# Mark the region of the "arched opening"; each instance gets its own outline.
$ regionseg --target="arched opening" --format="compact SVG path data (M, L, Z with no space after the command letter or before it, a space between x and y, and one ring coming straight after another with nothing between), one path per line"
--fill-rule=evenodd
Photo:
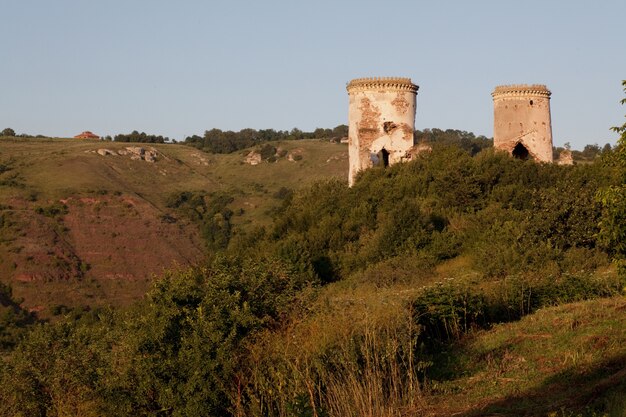
M381 166L386 167L390 166L389 165L389 152L385 149L383 148L378 154L378 156Z
M527 148L520 142L521 143L517 143L512 152L512 156L518 159L527 160L529 156L529 152Z

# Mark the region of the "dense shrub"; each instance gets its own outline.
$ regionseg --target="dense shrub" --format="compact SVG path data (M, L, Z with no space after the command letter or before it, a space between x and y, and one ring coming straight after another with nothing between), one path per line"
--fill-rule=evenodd
M233 201L233 197L224 193L216 192L208 194L202 191L195 192L187 191L171 194L166 201L167 206L176 210L181 214L194 221L200 225L200 230L209 250L215 252L225 248L230 240L232 228L230 220L233 215L233 211L227 206Z
M126 312L97 311L71 318L54 325L41 325L27 337L0 371L0 414L37 416L54 415L157 415L164 412L173 416L223 416L230 412L238 394L236 381L238 373L248 365L243 355L243 342L260 329L275 327L294 307L293 298L297 292L310 285L308 274L295 271L281 261L268 258L262 260L238 259L219 257L208 267L168 273L154 283L145 300Z
M9 350L19 343L20 339L25 335L29 327L37 322L35 314L27 311L20 306L22 300L14 298L11 286L0 282L0 352Z
M568 255L570 250L586 250L597 254L601 205L595 199L598 188L615 181L614 169L597 164L568 167L540 164L512 159L505 154L488 149L474 157L458 148L436 145L432 153L419 156L416 161L383 169L376 168L365 171L351 189L339 181L325 181L294 194L277 214L273 227L262 241L253 242L269 251L284 251L285 242L297 240L302 251L310 256L315 271L323 283L338 280L383 261L409 254L439 261L464 254L471 258L473 266L486 277L501 277L527 270L545 270L556 274L578 268L572 263L577 259L584 263L584 258Z

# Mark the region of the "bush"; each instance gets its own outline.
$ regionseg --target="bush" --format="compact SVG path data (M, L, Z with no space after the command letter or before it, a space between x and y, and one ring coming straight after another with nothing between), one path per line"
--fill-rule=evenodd
M38 214L48 217L53 218L57 218L68 213L68 207L64 204L59 203L55 203L48 206L41 206L36 208L35 211Z
M234 199L229 194L218 192L208 194L202 191L193 192L191 191L184 191L170 195L166 201L166 205L171 208L177 209L179 212L193 221L199 223L201 232L205 240L208 249L215 252L226 248L230 240L231 234L231 225L230 221L233 214L232 210L227 207Z

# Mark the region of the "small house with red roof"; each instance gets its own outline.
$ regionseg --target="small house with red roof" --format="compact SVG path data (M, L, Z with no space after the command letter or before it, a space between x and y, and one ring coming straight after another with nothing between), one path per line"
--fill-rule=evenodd
M90 131L85 131L75 136L74 137L74 138L81 139L100 139L100 137Z

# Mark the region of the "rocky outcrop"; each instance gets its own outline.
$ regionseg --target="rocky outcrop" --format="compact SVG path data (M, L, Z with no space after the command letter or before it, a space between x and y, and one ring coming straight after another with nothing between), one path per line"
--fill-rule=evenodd
M256 151L250 151L246 156L244 160L245 163L252 165L257 165L261 163L262 161L262 157L260 153Z
M201 165L208 166L209 164L209 160L198 153L195 153L191 154L191 156L197 159L197 163Z
M126 150L130 156L131 160L143 160L147 162L156 162L158 153L155 148L149 148L147 149L142 147L134 146L126 147Z
M157 161L158 151L154 148L145 148L137 146L129 146L124 149L120 149L115 151L109 149L101 148L94 152L102 156L116 155L125 156L129 156L131 160L141 160L152 163Z
M303 149L299 148L297 148L290 151L287 156L287 159L292 162L295 162L303 159Z
M573 165L574 163L573 156L571 151L567 149L561 151L558 158L557 163L559 165Z
M282 147L275 147L269 144L265 144L259 148L252 150L245 155L243 163L244 162L251 165L257 165L263 162L275 163L284 158L285 158L289 161L294 162L302 159L303 153L303 148L295 148L290 151Z

